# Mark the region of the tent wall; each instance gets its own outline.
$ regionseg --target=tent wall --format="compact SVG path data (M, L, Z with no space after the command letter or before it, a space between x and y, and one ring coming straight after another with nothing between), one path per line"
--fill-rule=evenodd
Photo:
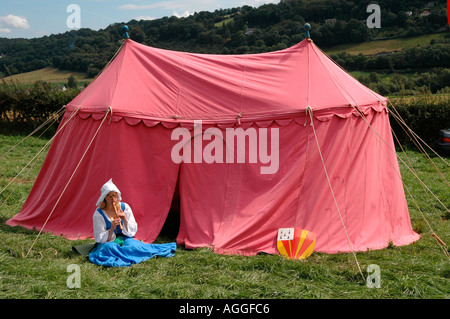
M276 175L259 175L259 165L233 164L208 166L195 164L184 165L181 170L182 202L182 228L177 241L189 247L211 246L219 253L253 254L259 251L276 254L276 237L278 228L296 227L312 231L317 234L316 250L327 253L348 252L352 250L362 251L387 247L391 242L396 245L406 245L420 238L412 231L406 202L390 130L388 115L371 111L365 116L378 135L360 118L356 116L345 118L334 116L322 121L315 120L315 127L325 164L345 227L352 245L349 244L328 184L313 132L309 124L304 126L305 118L282 126L274 123L269 126L280 128L280 168Z
M73 239L93 236L92 216L96 208L95 204L100 194L100 187L111 177L122 192L123 201L130 203L139 223L138 238L150 242L154 241L163 225L171 203L178 176L178 165L170 161L171 144L160 141L170 141L170 131L162 126L148 127L142 124L130 125L123 119L116 122L104 123L55 209L46 225L44 230ZM63 191L101 122L89 116L86 120L76 115L54 140L38 177L20 213L10 220L8 224L40 229L53 208L58 198Z
M149 242L155 241L168 214L178 177L181 197L181 212L180 229L177 242L189 248L208 246L220 253L254 254L258 252L276 253L276 237L278 228L297 227L317 233L316 251L330 253L351 250L325 175L312 128L309 123L305 126L306 117L255 123L242 123L244 128L253 127L257 132L260 128L279 129L279 168L275 174L260 174L261 163L190 163L173 163L170 152L177 142L170 138L175 127L164 123L147 125L144 121L115 117L111 123L105 122L44 229L71 238L92 237L92 217L101 186L110 178L119 186L124 201L131 205L140 226L136 238ZM314 118L314 126L337 203L354 250L361 251L386 247L391 242L398 246L408 244L420 238L412 230L396 157L392 151L393 145L387 113L368 110L366 116L372 127L385 141L380 140L359 116L351 115L346 117L332 116ZM29 228L42 226L75 169L100 124L99 119L92 116L76 116L55 139L35 184L21 212L9 221L10 225L21 225ZM225 136L226 128L217 126ZM249 142L246 146L246 154L250 153Z

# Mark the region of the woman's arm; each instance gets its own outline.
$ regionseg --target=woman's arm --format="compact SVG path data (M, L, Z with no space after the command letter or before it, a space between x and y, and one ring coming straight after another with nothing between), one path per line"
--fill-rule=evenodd
M134 237L137 232L137 223L131 208L128 204L125 203L124 217L123 219L124 223L124 227L122 231L122 233L126 236L130 237Z
M109 231L106 229L106 225L103 217L96 211L93 216L93 222L94 236L95 242L100 243L106 243L106 242L115 240L116 238L113 227L111 227Z

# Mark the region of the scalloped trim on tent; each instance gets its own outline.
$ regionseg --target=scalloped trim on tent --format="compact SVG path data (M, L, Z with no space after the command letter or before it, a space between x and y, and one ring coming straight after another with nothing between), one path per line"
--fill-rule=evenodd
M238 118L226 120L222 119L218 120L209 119L187 120L182 117L174 118L173 119L144 116L138 114L114 113L109 118L109 122L118 122L123 120L129 125L134 126L141 123L150 128L160 124L169 129L175 128L179 126L190 130L194 128L194 121L198 121L202 120L204 128L216 126L223 129L238 126L245 128L255 125L262 128L271 126L274 122L280 126L288 126L293 120L298 124L304 125L307 121L306 112L299 112L295 114L287 115L288 114L281 115L265 116L259 121L255 115L251 118L240 117L238 124ZM312 110L314 118L320 121L328 121L335 116L342 119L348 118L351 116L360 116L355 107L351 106L336 108L316 111ZM386 105L380 101L377 105L361 106L357 107L365 116L371 112L388 112ZM84 120L91 117L95 120L102 120L106 113L79 111L77 116ZM66 111L64 119L69 117L72 112Z

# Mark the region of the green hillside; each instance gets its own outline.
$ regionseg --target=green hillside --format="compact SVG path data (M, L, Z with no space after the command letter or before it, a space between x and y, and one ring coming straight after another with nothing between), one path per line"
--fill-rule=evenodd
M124 36L122 28L124 24L128 25L130 38L145 45L172 50L202 53L227 54L249 54L280 50L298 43L305 37L304 26L306 22L311 23L311 37L318 46L324 49L330 48L330 54L344 50L351 53L375 54L380 51L391 51L406 46L398 41L404 37L423 36L423 43L430 43L428 35L440 32L445 32L437 38L441 41L446 40L448 46L441 49L449 51L450 39L444 38L449 32L446 9L446 0L436 0L432 2L418 0L395 1L391 0L378 0L381 11L382 28L368 28L366 21L368 17L367 8L371 0L357 1L327 0L285 0L275 4L266 4L256 7L245 5L241 7L214 10L214 12L197 12L185 18L167 17L151 20L134 20L116 23L97 31L86 28L32 39L0 38L0 77L32 71L48 67L85 73L92 78L105 66L120 46ZM438 59L432 59L429 64L411 59L406 59L407 63L393 64L396 70L411 68L450 67L441 63L449 60L440 54ZM372 63L361 65L355 65L347 62L345 67L351 71L374 70L386 67L386 63ZM390 38L389 42L376 42L372 41L381 38ZM425 16L421 14L425 9L430 13ZM408 47L413 48L412 42Z
M325 52L330 55L345 52L354 55L362 54L371 56L383 53L387 53L401 51L402 49L428 45L434 41L444 41L449 38L449 33L445 32L446 33L439 33L408 37L401 37L392 39L376 40L359 43L351 43L334 46L330 48L324 48Z
M168 17L152 20L135 20L113 24L104 29L96 31L87 28L33 39L12 39L0 38L0 78L9 75L16 75L11 78L26 84L41 80L48 82L65 83L71 74L79 83L91 81L105 66L119 49L124 37L122 26L128 24L130 38L137 42L154 47L187 52L218 54L252 54L280 50L299 43L305 38L304 26L306 22L310 23L312 40L335 61L364 84L383 95L409 95L443 93L450 91L450 36L445 0L439 0L431 2L416 0L395 1L391 0L377 0L381 10L382 28L368 28L366 21L368 17L367 6L373 1L309 0L285 0L275 4L267 4L256 7L246 5L237 8L221 9L210 12L196 12L186 18ZM428 15L421 14L425 10L429 11Z
M409 48L425 47L434 42L445 41L449 38L449 33L440 33L409 37L404 37L392 39L377 40L359 43L344 44L322 49L330 56L342 54L344 51L346 54L355 55L362 54L366 56L374 56L387 53L398 52L404 49ZM93 80L93 77L88 77L86 73L66 70L60 70L54 67L45 67L45 68L13 75L3 79L8 80L14 80L20 83L32 83L39 80L55 83L61 83L66 82L69 76L73 75L78 82L89 82ZM363 71L353 71L352 73L358 74Z
M53 67L47 67L42 69L37 70L14 75L4 78L5 81L14 81L20 83L26 84L33 83L37 81L42 81L54 83L66 83L69 77L73 75L77 82L91 82L94 78L88 78L86 73L63 70L59 70Z

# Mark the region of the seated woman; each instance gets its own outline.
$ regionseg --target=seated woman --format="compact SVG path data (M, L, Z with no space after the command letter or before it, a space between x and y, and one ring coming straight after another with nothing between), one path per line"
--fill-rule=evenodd
M133 238L137 232L138 227L131 208L127 203L121 203L121 193L111 179L101 187L101 195L97 202L97 209L94 213L93 218L93 225L95 242L98 244L89 254L89 260L93 263L104 266L118 267L129 266L149 259L156 256L163 257L173 257L176 250L176 243L156 244L150 244L144 243Z

